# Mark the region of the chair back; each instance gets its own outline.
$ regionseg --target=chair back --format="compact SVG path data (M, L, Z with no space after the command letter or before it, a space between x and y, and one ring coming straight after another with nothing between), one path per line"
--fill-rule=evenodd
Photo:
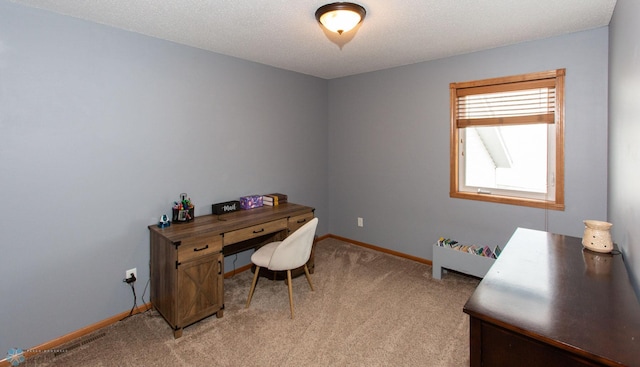
M275 271L295 269L304 265L309 260L317 226L318 218L314 218L295 231L282 241L282 242L273 252L268 268Z

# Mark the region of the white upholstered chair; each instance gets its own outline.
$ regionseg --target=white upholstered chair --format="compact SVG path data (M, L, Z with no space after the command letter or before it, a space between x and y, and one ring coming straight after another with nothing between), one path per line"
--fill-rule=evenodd
M312 291L314 291L308 268L306 264L310 257L318 221L317 217L313 219L292 233L282 241L276 241L268 244L258 249L251 257L252 262L256 267L246 306L248 308L252 298L258 278L260 269L263 267L273 271L286 271L288 287L291 318L294 318L294 311L291 276L291 270L304 266L305 275Z

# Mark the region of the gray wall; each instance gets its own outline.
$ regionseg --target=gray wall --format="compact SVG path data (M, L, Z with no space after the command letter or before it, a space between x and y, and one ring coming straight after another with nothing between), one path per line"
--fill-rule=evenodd
M639 138L640 134L640 55L638 51L640 47L640 25L638 17L640 13L640 2L633 0L618 0L610 26L610 81L609 112L610 134L609 167L609 220L613 223L612 234L614 241L619 244L627 265L631 270L637 295L640 299L640 192L637 187L640 180L640 171L638 167L640 160Z
M327 233L327 82L322 80L9 3L0 0L0 192L4 215L0 223L1 258L0 295L0 354L12 347L30 348L130 309L133 303L132 291L122 281L126 269L138 267L138 305L149 275L149 238L147 225L155 223L182 191L188 193L196 204L196 215L210 214L212 203L234 199L246 194L286 192L292 201L316 207L320 223L318 234ZM250 263L246 251L236 260L236 267ZM232 270L234 257L226 258L225 270Z
M462 242L492 245L506 243L517 226L582 237L584 219L607 220L607 117L608 27L599 29L402 67L337 79L329 81L329 156L330 228L331 233L428 259L432 257L432 244L442 235ZM555 211L449 198L449 83L557 69L566 67L565 182L565 211ZM357 217L364 218L364 227L357 228Z

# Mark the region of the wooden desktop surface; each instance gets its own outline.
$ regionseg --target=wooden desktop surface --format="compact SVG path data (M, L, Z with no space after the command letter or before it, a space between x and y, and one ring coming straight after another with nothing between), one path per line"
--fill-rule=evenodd
M195 236L214 233L222 234L230 231L248 227L257 223L262 223L307 212L313 212L314 208L294 203L286 203L275 206L265 206L248 210L239 210L234 212L218 215L213 214L200 216L196 216L193 221L185 223L172 223L169 227L163 228L159 228L155 225L150 225L149 229L160 233L164 236L173 241L178 241L184 237Z
M481 282L464 307L464 312L470 315L471 366L565 366L572 365L640 366L640 306L630 282L621 254L602 254L583 249L580 238L558 235L547 232L518 228L499 258Z

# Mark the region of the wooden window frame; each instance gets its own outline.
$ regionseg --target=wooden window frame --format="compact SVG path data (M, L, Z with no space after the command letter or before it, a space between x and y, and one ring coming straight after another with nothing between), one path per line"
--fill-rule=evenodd
M450 83L450 197L514 205L557 210L564 210L564 101L565 89L564 85L565 69L559 69L550 71L464 82ZM555 198L551 200L544 200L475 192L459 191L459 172L460 164L458 160L460 152L459 144L460 138L459 129L475 124L471 122L457 122L457 104L458 96L464 94L463 90L468 90L472 88L477 88L485 93L497 92L506 90L521 89L519 85L523 87L529 83L549 83L550 81L555 84L556 104L554 115L554 121L539 121L539 123L555 123Z

